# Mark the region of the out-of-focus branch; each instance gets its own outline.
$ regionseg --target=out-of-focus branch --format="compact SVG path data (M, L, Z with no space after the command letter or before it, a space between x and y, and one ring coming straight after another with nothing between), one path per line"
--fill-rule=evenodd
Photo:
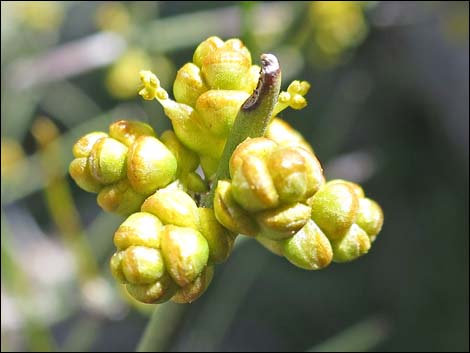
M9 66L6 71L8 86L19 91L42 84L66 79L91 70L111 64L123 53L128 44L124 38L115 33L101 32L82 39L59 46L44 54L30 58L25 58ZM154 52L168 52L192 47L206 37L213 35L224 37L239 36L241 29L242 15L239 7L227 7L220 9L195 12L156 20L144 25L133 38L142 46ZM252 17L256 19L257 29L256 35L267 36L280 33L292 23L296 6L288 3L261 4L254 9Z
M22 59L8 67L6 74L7 79L10 87L20 91L41 84L65 79L93 69L107 65L113 62L122 54L126 47L126 43L124 39L117 34L102 32L76 41L65 44L37 57Z

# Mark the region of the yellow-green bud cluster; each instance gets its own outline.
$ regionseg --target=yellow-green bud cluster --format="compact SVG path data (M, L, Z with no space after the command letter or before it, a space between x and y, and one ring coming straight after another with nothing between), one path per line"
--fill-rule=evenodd
M186 193L171 185L166 188L161 189L146 199L141 208L141 212L134 213L123 222L114 235L114 243L117 249L110 262L111 271L117 280L126 285L127 290L134 298L145 303L160 303L170 299L179 303L194 302L209 286L213 273L213 264L223 262L229 255L232 248L235 236L224 228L217 222L211 209L198 208L193 199Z
M193 61L185 64L178 72L173 87L174 101L170 100L168 93L161 87L158 79L155 75L148 71L141 72L141 79L144 86L140 93L145 99L157 99L163 106L166 114L170 119L176 134L183 144L200 156L201 164L206 176L210 177L214 174L230 131L241 106L255 89L260 75L260 67L252 64L251 54L239 39L230 39L224 42L219 37L210 37L199 45L194 52ZM289 106L295 109L301 109L307 105L304 96L310 87L307 82L293 81L286 92L282 92L273 113L276 114Z
M383 220L383 214L379 205L374 201L365 197L363 189L357 184L342 180L332 180L320 188L307 202L311 209L311 218L303 228L292 237L285 240L277 241L257 236L258 241L273 253L284 256L292 263L299 267L306 269L320 269L327 266L331 261L338 262L346 262L351 261L367 253L370 249L371 245L382 228Z
M89 192L98 193L97 202L106 211L124 215L128 215L138 210L146 197L158 189L166 186L175 180L178 174L178 160L169 148L157 138L153 129L148 125L141 122L120 120L110 125L109 134L102 132L92 132L79 139L73 148L73 154L75 158L71 163L69 169L70 174L79 187ZM197 167L197 156L194 156L195 161ZM189 168L184 170L189 173Z
M256 237L259 242L274 253L285 257L294 264L305 269L318 269L326 267L332 261L343 262L352 260L366 253L382 226L383 216L381 209L375 202L365 197L362 188L356 184L340 180L331 181L325 184L321 166L313 153L304 149L299 145L291 147L283 146L266 138L248 139L237 147L230 161L230 181L223 180L218 183L214 200L214 211L219 222L232 231Z
M330 241L333 249L333 261L340 262L345 262L353 260L369 251L372 243L382 228L383 220L383 212L379 205L374 201L366 197L362 188L357 184L342 180L333 180L329 182L314 195L309 202L312 208L312 218Z
M261 68L252 64L251 55L238 38L225 41L211 36L196 48L192 60L179 70L173 86L175 100L171 100L155 75L149 71L141 71L140 76L143 86L139 93L146 100L159 100L172 123L173 131L166 131L158 138L150 125L135 121L119 121L112 124L108 133L93 132L82 137L73 147L74 159L70 165L70 175L82 189L98 194L98 203L104 210L128 216L115 233L114 242L117 249L110 262L112 275L126 287L131 296L144 303L160 303L170 300L180 303L193 302L206 290L212 279L214 265L225 261L231 253L236 234L244 234L256 238L263 246L301 268L315 270L328 266L332 261L347 262L367 253L384 223L382 211L378 204L367 198L359 185L341 180L325 181L321 165L308 142L291 126L275 116L288 107L301 110L307 103L304 97L311 86L306 81L294 81L279 96L280 75L279 66L269 108L263 116L263 130L232 139L223 151L236 117L246 118L246 100L253 101L263 96L263 86L270 79L262 79L256 91ZM213 194L213 209L198 207L195 200L202 196L202 204L211 207ZM225 163L234 148L229 165L219 164L222 154ZM264 137L249 138L235 147L245 136L260 136L264 131ZM205 180L195 170L200 166L204 170ZM230 175L229 180L216 180ZM263 76L267 66L263 61ZM208 185L215 180L210 191Z

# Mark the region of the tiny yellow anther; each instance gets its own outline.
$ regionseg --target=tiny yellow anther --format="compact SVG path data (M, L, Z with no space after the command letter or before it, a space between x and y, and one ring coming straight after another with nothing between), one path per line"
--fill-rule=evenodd
M150 71L146 70L140 70L140 77L143 87L139 92L139 96L140 94L144 99L149 100L154 99L157 95L161 96L161 93L158 91L163 89L160 88L160 82L155 74Z

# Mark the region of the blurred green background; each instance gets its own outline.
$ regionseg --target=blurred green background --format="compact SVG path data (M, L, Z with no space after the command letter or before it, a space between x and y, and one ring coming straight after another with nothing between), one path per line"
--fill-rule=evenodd
M370 254L348 265L333 265L319 272L306 272L273 255L252 240L239 244L228 262L217 268L215 278L205 295L194 304L161 314L160 328L169 329L163 341L170 351L405 351L469 351L469 230L468 226L469 2L184 2L5 2L1 3L1 338L2 351L34 350L125 351L135 349L153 308L135 304L118 289L108 272L108 260L113 251L112 236L122 218L101 212L93 195L79 190L67 174L72 145L79 136L94 129L106 130L109 123L118 119L137 119L148 122L159 132L171 126L156 102L145 102L137 96L139 69L152 69L169 91L178 68L190 59L197 44L211 35L242 38L255 59L264 51L278 55L283 71L284 89L292 79L308 80L313 86L307 97L310 105L301 112L286 111L282 116L305 135L323 163L328 178L346 178L363 184L368 195L383 205L385 225Z

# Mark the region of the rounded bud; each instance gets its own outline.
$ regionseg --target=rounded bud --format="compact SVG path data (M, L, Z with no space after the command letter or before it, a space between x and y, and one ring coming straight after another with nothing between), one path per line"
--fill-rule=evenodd
M357 225L353 224L348 230L346 234L340 239L332 241L333 253L333 261L338 262L348 262L354 260L368 252L371 246L371 243L369 237L366 232Z
M304 227L311 215L311 211L310 207L301 203L296 203L261 212L256 215L256 219L261 228L259 235L270 239L277 240L285 239L293 236L297 232Z
M127 146L112 138L104 137L95 142L88 157L88 162L91 175L98 181L103 184L111 184L125 178L126 174L126 168Z
M374 201L367 198L363 198L359 200L359 208L356 220L356 224L366 232L372 242L375 241L377 235L380 231L382 227L384 218L382 210L380 206Z
M312 213L312 218L327 236L330 240L341 239L355 221L359 205L359 202L354 189L348 183L336 182L331 183L329 182L319 190L313 197L311 201Z
M126 216L138 211L145 199L145 196L140 194L133 190L128 181L125 179L113 184L105 187L98 193L97 200L98 205L104 210L108 212Z
M165 225L161 232L161 247L166 267L171 277L180 287L184 287L192 282L200 275L207 263L209 255L209 248L207 242L200 232L194 229L185 227L179 227L171 225Z
M198 45L194 53L193 58L193 62L199 67L201 67L203 62L204 58L210 55L215 52L219 48L224 45L224 41L218 37L212 36L207 39Z
M207 183L199 174L195 172L193 172L189 173L180 179L183 185L189 190L193 192L200 193L204 193L208 191L209 187Z
M260 75L261 69L258 65L252 65L246 77L245 78L244 91L245 91L251 95L256 88L257 87Z
M191 107L187 105L175 103L164 107L166 115L170 118L175 133L180 141L188 148L204 156L209 156L217 159L221 156L225 143L225 139L219 138L210 133L206 126L203 123L198 113Z
M174 96L176 101L180 103L186 104L194 107L199 96L205 92L207 88L202 78L201 73L199 67L192 63L187 63L179 70L175 79L173 89Z
M283 241L275 240L270 239L263 236L257 236L256 239L260 244L274 254L282 257L283 255L283 249L284 243Z
M163 144L168 148L175 157L177 161L178 167L177 175L184 175L190 172L195 170L199 164L199 158L196 153L190 150L181 143L178 138L174 132L170 130L167 130L161 134L160 139Z
M177 163L175 156L170 152L166 146L157 139L150 136L140 136L129 149L127 168L127 175L130 183L137 192L147 195L160 188L164 187L176 179Z
M204 57L201 68L202 74L209 87L212 89L239 90L244 90L246 83L246 77L249 75L249 71L251 67L251 59L246 56L247 51L239 47L235 48L232 44L226 42L223 46L212 52Z
M165 302L169 300L176 294L178 289L177 285L173 282L168 274L164 274L160 279L153 283L147 284L127 284L126 288L129 294L137 300L144 303L149 304L157 304Z
M231 182L220 180L217 185L214 197L214 208L215 216L222 225L231 231L249 236L255 236L259 231L258 225L253 221L248 213L237 204L232 194L232 187Z
M141 136L151 136L156 137L155 133L152 127L145 123L139 121L135 121L119 120L110 125L109 130L110 137L114 138L129 147Z
M93 147L96 142L102 138L109 136L103 132L92 132L82 137L74 144L73 149L73 153L74 157L79 158L83 158L83 157L87 158L90 154Z
M241 168L245 158L248 156L253 155L257 156L262 159L266 158L277 148L277 144L273 141L266 138L248 138L237 147L231 157L229 165L230 170L230 174L233 175L237 169Z
M122 284L128 283L123 272L122 267L122 257L123 253L121 251L117 251L119 252L114 253L110 261L110 267L111 273L116 280L117 281Z
M224 262L230 255L236 235L226 229L218 222L212 209L208 208L199 208L199 213L200 225L199 229L201 233L205 238L209 247L209 261L216 264Z
M142 246L152 248L160 248L160 238L159 233L162 227L162 224L159 219L150 213L142 212L137 212L128 217L118 228L114 235L114 243L118 250L124 250L131 246Z
M97 180L93 178L88 167L88 159L83 157L79 158L76 158L70 163L69 168L69 173L72 178L80 188L88 192L96 193L100 191L103 187Z
M198 228L199 224L199 215L198 208L195 202L187 193L180 190L164 189L160 189L154 194L147 198L142 205L141 210L152 214L158 217L163 224L171 224L181 227Z
M127 282L133 284L148 284L153 283L163 276L165 269L165 267L162 256L159 250L142 246L131 246L122 252L121 263L122 272Z
M260 158L253 155L249 155L244 158L241 168L235 170L232 176L232 192L235 199L243 208L249 211L254 212L271 208L278 206L280 201L269 170L265 162Z
M210 90L199 96L196 103L196 109L205 125L214 135L226 138L230 131L236 118L241 106L249 96L248 92L233 90Z
M178 289L175 295L173 296L172 301L183 304L184 303L191 303L200 297L206 290L209 286L212 280L214 271L213 266L206 266L203 271L194 281L187 285L183 287Z
M279 146L300 146L309 152L313 154L313 150L309 143L305 140L301 134L286 122L278 118L274 118L268 126L265 137L276 142Z
M284 242L283 247L283 254L293 264L301 268L309 270L316 270L324 268L331 263L333 256L332 247L326 236L314 222L311 220L306 223L304 227L292 237Z
M282 204L289 204L299 202L304 202L311 196L323 185L324 181L321 165L313 154L298 146L288 147L278 146L275 142L265 138L253 138L245 141L238 146L232 156L230 163L230 171L232 178L233 197L244 208L252 212L275 208Z
M267 162L272 177L280 198L282 202L294 202L300 200L304 200L312 195L324 184L324 180L322 168L320 164L313 154L306 151L298 147L283 147L273 152Z
M328 182L330 185L338 183L341 184L346 184L351 187L358 198L359 199L366 197L364 191L362 187L356 183L349 181L341 179L335 179Z

